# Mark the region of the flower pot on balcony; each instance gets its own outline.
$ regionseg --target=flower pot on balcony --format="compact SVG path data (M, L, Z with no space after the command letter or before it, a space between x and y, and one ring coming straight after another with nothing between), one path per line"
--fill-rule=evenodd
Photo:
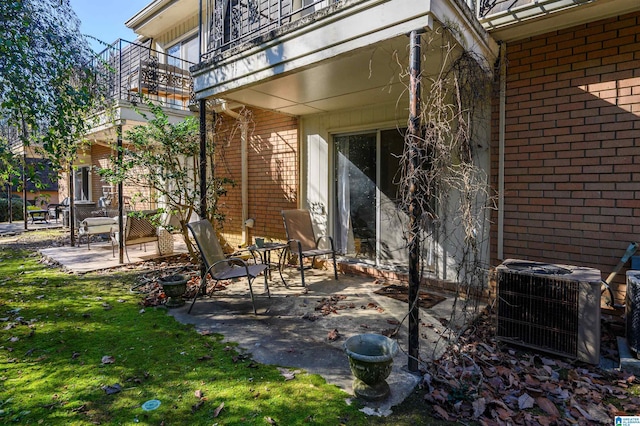
M168 308L179 307L185 304L185 302L182 297L186 290L186 284L188 279L185 275L177 274L159 278L159 282L162 287L164 292L167 297L166 305Z
M385 336L377 334L360 334L351 337L345 341L344 348L349 358L350 369L354 376L353 387L354 394L358 397L368 401L375 401L383 399L388 396L390 389L386 379L391 372L393 359L398 350L397 342Z

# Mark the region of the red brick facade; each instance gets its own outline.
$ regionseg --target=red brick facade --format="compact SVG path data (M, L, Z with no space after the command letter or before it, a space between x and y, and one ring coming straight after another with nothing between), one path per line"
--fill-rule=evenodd
M621 258L630 242L640 240L640 12L591 23L510 43L507 47L507 70L505 131L504 258L518 258L600 268L605 279ZM499 152L497 98L493 115L492 180L497 189ZM492 234L492 264L497 265L497 230L495 225ZM624 269L615 282L624 283Z
M248 217L255 219L255 226L248 231L252 242L255 235L278 240L286 239L280 210L298 207L299 176L298 123L296 118L268 111L250 109L248 129L247 159L248 169ZM223 121L217 134L215 176L234 179L235 187L228 186L228 193L221 199L220 211L227 216L223 225L223 234L234 247L242 243L241 149L241 130L229 131L229 127L235 125L235 119L222 114L218 117Z

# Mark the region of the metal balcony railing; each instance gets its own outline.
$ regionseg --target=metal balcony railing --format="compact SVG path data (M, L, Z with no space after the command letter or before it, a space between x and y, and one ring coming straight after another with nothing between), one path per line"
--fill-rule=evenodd
M345 0L202 0L201 5L201 60L205 61L216 58L223 52L237 46L266 36L273 31L335 4L345 3ZM476 0L458 0L472 11L476 10ZM481 0L485 2L492 0Z
M123 40L118 40L100 53L92 62L92 67L94 71L96 88L108 99L136 102L147 99L171 108L186 110L190 105L195 104L195 97L193 89L193 83L189 70L193 63L180 59L152 49L147 45L134 43Z
M231 48L266 35L270 32L338 2L342 0L206 0L201 3L203 20L201 31L203 44L202 49L202 60L210 59Z

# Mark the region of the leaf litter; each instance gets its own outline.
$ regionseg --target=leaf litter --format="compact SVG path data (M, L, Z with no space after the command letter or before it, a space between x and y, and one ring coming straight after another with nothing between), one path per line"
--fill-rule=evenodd
M424 401L432 405L432 414L442 420L463 423L475 421L482 425L542 425L611 424L615 416L636 415L640 410L640 398L629 393L629 387L640 382L634 375L617 370L605 370L585 363L517 349L506 345L499 345L495 337L495 317L486 309L477 320L472 331L460 336L442 357L428 364L420 386L425 390ZM609 340L603 326L603 346Z

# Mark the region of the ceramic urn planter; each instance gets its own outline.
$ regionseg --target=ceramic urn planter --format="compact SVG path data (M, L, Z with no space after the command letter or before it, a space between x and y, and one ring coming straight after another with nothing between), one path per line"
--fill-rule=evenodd
M185 304L185 302L182 297L186 290L186 284L188 280L185 275L177 274L159 278L159 282L162 287L164 292L167 297L166 305L168 308L179 307Z
M392 371L393 358L398 350L397 342L385 336L377 334L359 334L351 337L344 342L344 349L348 356L350 368L354 376L353 389L355 396L370 401L382 400L388 396L390 389L386 379Z

